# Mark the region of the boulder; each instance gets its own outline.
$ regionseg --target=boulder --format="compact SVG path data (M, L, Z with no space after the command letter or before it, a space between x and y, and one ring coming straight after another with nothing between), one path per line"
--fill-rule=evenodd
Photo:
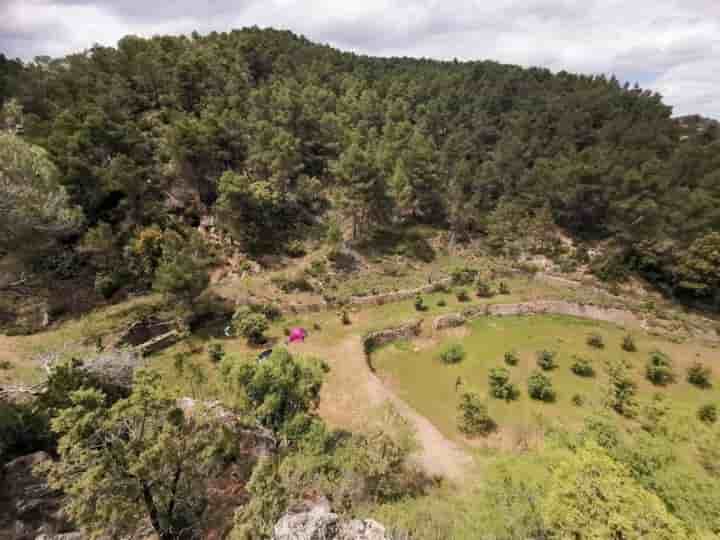
M335 513L331 511L330 505L324 498L319 501L305 504L290 510L278 521L273 530L273 540L390 540L384 527L374 520L361 520L357 519L345 522Z
M2 468L2 481L0 481L0 540L32 540L44 535L48 538L62 538L53 535L71 532L73 527L63 514L62 509L63 498L62 494L50 488L43 474L37 471L37 467L50 462L52 458L44 452L38 452L14 459ZM63 540L76 540L79 536L70 536Z

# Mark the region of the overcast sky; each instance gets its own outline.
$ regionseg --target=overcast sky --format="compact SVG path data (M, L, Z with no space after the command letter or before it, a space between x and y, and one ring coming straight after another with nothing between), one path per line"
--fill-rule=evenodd
M219 31L254 25L291 29L313 40L349 50L376 55L422 56L443 59L489 59L528 66L533 65L586 73L614 73L620 78L661 92L676 114L700 113L720 119L720 0L0 0L0 53L29 60L37 55L58 56L86 48L95 43L114 45L125 34L143 35Z

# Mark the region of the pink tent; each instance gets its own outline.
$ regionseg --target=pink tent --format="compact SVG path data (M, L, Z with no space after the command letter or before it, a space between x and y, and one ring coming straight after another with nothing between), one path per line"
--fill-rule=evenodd
M299 342L297 341L303 342L308 334L305 329L298 327L291 329L288 340L289 343Z

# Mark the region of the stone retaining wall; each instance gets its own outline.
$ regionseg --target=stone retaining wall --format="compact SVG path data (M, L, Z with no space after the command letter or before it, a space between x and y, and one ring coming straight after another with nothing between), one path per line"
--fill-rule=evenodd
M511 316L537 314L551 314L564 315L608 322L623 326L630 325L642 325L642 319L630 311L614 308L609 308L588 304L582 304L563 301L536 301L523 303L507 304L493 304L470 306L461 313L453 313L436 317L433 322L433 329L437 330L445 328L459 326L469 320L485 316Z
M365 352L369 353L377 347L390 342L405 339L409 339L418 336L420 333L423 319L412 320L401 325L370 332L363 337L363 344Z

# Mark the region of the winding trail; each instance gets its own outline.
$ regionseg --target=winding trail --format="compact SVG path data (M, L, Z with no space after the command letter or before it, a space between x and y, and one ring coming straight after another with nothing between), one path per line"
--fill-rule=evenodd
M322 396L320 409L321 415L339 425L346 425L351 417L356 425L366 418L369 412L389 402L401 416L407 420L415 433L418 444L418 449L414 457L427 474L440 476L453 480L459 480L472 462L472 457L456 443L448 439L426 418L415 410L380 380L369 368L366 361L360 336L346 336L333 350L323 349L323 355L332 363L343 362L342 369L331 369L329 376L335 378L334 384L323 385L328 393Z

